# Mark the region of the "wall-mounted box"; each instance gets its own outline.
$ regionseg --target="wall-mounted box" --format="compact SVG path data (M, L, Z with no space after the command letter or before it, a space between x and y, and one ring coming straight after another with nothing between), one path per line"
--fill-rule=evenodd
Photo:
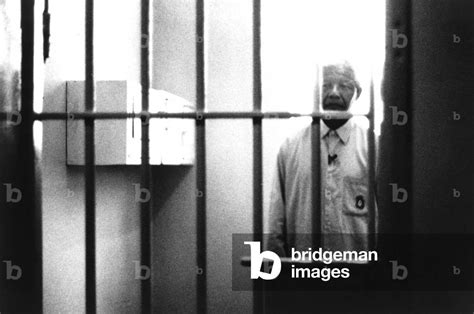
M141 119L106 120L95 120L95 141L96 165L141 165ZM157 119L149 119L150 149L150 165L193 165L195 151L194 146L195 123L193 119ZM85 131L84 120L75 120L72 112L81 112L85 111L84 98L85 85L84 81L68 81L66 85L66 96L68 117L67 122L67 144L66 155L67 165L85 165ZM96 81L96 93L95 112L141 112L141 86L125 81ZM150 89L150 100L149 111L153 113L160 112L194 112L194 106L184 99L165 91Z

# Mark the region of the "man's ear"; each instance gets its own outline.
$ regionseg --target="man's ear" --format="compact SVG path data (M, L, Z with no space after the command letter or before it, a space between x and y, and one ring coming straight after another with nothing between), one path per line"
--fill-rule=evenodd
M350 106L359 98L360 92L359 94L359 90L360 89L356 88L350 101L350 105L348 106Z
M356 88L357 92L357 100L359 98L362 92L362 88L359 86Z

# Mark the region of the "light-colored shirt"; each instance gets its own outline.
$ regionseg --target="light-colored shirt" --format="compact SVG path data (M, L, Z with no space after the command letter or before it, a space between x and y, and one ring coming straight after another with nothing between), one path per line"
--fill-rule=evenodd
M368 199L369 195L368 182L368 145L367 128L353 118L336 130L331 130L321 121L320 131L321 165L321 206L312 206L311 137L311 125L307 126L294 136L287 139L281 146L277 159L277 170L275 175L271 194L269 214L270 233L266 247L282 256L288 256L291 248L298 250L307 250L313 248L312 237L312 210L322 208L321 217L322 247L327 250L368 250L368 228L369 222ZM334 160L328 165L328 154L333 156Z

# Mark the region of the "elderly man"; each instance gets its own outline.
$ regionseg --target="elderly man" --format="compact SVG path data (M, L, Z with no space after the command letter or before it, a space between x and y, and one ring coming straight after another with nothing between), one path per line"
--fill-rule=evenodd
M283 143L277 156L277 169L271 193L269 216L270 234L266 247L282 256L289 256L290 249L306 250L312 246L312 211L321 209L322 248L330 250L368 250L368 224L369 220L368 203L368 147L367 130L352 118L341 120L323 120L320 130L321 178L320 186L321 192L321 206L312 205L311 144L311 126L306 127ZM348 62L339 63L323 66L322 104L323 110L347 111L362 92L360 85L356 78L354 70Z

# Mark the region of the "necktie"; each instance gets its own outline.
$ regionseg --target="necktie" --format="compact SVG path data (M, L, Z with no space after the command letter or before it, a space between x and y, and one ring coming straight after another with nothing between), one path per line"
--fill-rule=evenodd
M337 154L335 153L335 149L339 139L338 136L334 130L330 130L328 135L327 138L328 156L328 165L330 165L335 162L337 158Z

